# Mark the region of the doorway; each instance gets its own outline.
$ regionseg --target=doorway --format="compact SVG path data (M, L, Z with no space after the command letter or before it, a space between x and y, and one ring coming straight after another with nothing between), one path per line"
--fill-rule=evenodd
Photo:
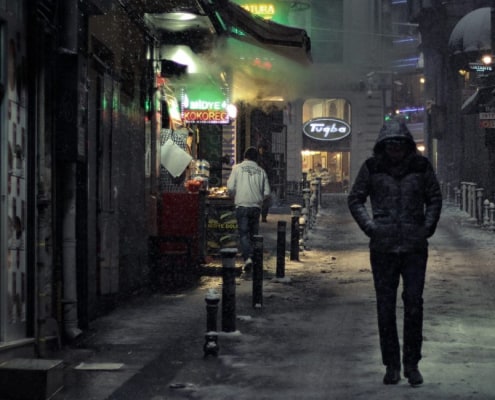
M331 152L325 151L304 150L301 155L302 163L302 172L307 174L307 179L310 181L321 177L322 192L333 193L347 193L349 186L350 158L350 152L344 151Z

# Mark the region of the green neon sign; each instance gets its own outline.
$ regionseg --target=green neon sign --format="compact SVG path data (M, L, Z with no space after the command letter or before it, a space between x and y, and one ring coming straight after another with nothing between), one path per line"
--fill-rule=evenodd
M264 1L242 0L234 0L234 4L235 3L239 5L252 14L260 17L264 19L271 20L278 23L287 25L289 21L288 20L288 16L290 8L290 4L288 2L272 1Z

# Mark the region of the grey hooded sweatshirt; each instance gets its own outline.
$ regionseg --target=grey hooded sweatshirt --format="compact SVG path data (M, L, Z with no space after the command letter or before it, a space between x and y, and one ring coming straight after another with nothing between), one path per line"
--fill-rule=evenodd
M365 161L359 171L348 198L348 205L351 213L359 226L370 239L370 249L378 252L391 253L412 252L426 248L428 244L427 239L434 234L440 216L442 204L441 190L433 169L428 159L417 153L414 140L406 125L397 121L393 121L384 125L379 134L375 144L373 156ZM409 144L404 159L398 164L391 161L385 153L384 140L402 138ZM371 204L371 213L366 206L368 197Z

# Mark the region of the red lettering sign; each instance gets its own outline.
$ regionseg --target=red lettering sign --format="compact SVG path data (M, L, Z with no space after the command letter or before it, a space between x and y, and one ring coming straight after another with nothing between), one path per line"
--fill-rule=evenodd
M188 122L205 123L228 123L229 121L228 116L226 111L204 110L204 111L187 110L183 112L183 119Z
M492 120L480 120L480 128L488 129L492 129L495 128L495 120L491 119Z

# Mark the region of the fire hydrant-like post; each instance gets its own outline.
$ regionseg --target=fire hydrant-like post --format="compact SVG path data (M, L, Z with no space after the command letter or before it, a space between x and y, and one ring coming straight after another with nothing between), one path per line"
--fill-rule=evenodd
M286 225L287 225L285 221L278 221L277 230L277 253L276 276L278 278L285 278L285 260L286 238Z
M217 356L219 351L218 339L217 324L218 306L220 299L220 297L216 290L212 289L209 289L205 297L207 317L207 324L205 336L204 352L204 356L207 357L208 355Z
M236 289L235 278L236 274L235 267L235 258L237 254L237 248L225 248L220 250L222 261L222 276L223 280L222 287L222 330L225 332L234 332L236 329Z
M301 209L302 209L301 205L295 204L290 206L291 210L291 239L290 260L300 261L299 260L299 218L301 214Z
M259 235L254 235L253 240L253 270L252 293L252 304L253 308L261 308L263 303L262 286L263 288L263 236Z

